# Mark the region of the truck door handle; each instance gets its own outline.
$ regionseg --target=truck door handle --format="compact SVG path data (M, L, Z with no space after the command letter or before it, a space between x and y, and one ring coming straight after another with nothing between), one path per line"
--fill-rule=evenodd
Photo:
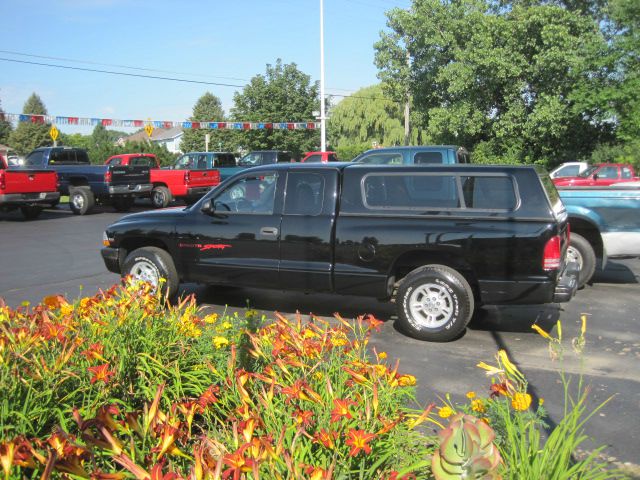
M261 235L273 237L277 237L278 233L278 228L274 227L262 227L260 231Z

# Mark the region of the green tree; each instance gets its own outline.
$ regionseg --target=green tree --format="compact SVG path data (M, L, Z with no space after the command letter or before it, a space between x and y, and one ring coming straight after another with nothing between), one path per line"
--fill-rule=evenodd
M294 63L284 65L279 58L274 65L267 64L265 75L260 74L253 77L248 85L243 88L242 92L234 94L234 105L231 116L239 121L284 122L303 122L312 119L314 110L319 110L318 89L317 82L312 83L310 76L300 71ZM245 150L275 149L290 151L294 157L300 157L305 151L318 149L320 143L319 132L311 129L298 130L253 130L238 132L238 143Z
M589 92L602 90L611 77L612 60L606 38L593 15L584 14L584 8L597 2L574 1L580 8L570 9L552 2L526 1L504 3L500 9L493 0L414 0L411 11L395 9L387 13L390 32L382 33L380 41L375 44L376 56L382 79L396 81L406 77L428 142L462 144L473 151L475 161L539 162L550 166L567 160L588 156L597 144L612 137L611 112L602 98L588 97ZM403 74L398 56L408 49L412 59L409 75Z
M4 116L4 110L3 110L0 101L0 144L4 144L7 143L9 137L13 129L11 123L6 120Z
M367 149L371 149L374 144L385 146L402 145L404 141L403 107L402 100L397 101L387 96L381 85L373 85L359 90L351 96L344 99L332 108L328 125L328 138L332 149L338 151L340 158L347 160ZM422 131L415 128L412 132L411 144L417 144L421 142Z
M52 144L52 141L49 135L50 124L26 122L19 122L18 127L9 135L8 144L20 154L25 155L35 148ZM45 105L37 94L33 93L26 102L23 108L22 114L41 115L47 115L47 111Z
M181 144L181 148L183 152L196 151L205 151L205 138L206 134L210 134L210 140L209 151L234 149L233 132L224 130L212 129L185 129ZM193 122L198 122L225 121L225 115L219 98L211 93L207 92L198 99L193 109L193 114L189 120Z

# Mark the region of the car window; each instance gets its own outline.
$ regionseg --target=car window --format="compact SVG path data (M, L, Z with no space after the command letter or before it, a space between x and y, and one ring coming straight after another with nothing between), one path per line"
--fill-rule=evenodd
M318 154L314 154L312 155L311 155L305 159L305 163L314 163L321 162L322 160L322 155Z
M555 175L556 177L567 176L576 176L579 174L580 170L580 166L578 165L569 165L564 167L563 167L556 171Z
M286 152L278 152L277 155L277 163L290 163L291 161L291 155Z
M629 167L622 167L622 177L620 178L627 179L631 179L632 177L632 173Z
M604 167L600 169L597 173L597 174L599 178L608 179L617 179L619 174L618 171L618 167L616 166L613 166L609 167Z
M193 156L189 155L183 155L176 161L176 165L175 168L178 169L189 169L194 168L194 165L195 159Z
M578 175L580 177L586 178L590 176L596 171L598 167L597 166L593 166L586 169L586 170Z
M287 182L285 204L285 214L298 215L319 215L322 211L325 185L323 176L315 173L290 172L287 178Z
M137 166L149 166L151 167L156 165L152 158L148 157L141 156L139 157L134 157L130 159L130 165Z
M357 159L357 163L372 164L403 165L403 157L401 153L372 153Z
M195 168L200 169L207 169L207 156L203 154L200 155L199 154L195 163Z
M263 214L267 215L273 213L275 198L275 192L277 181L277 174L273 173L262 174L258 175L251 175L242 177L234 182L218 195L213 200L214 207L217 212L222 213L228 212L232 213L255 214Z
M503 176L467 176L461 178L466 208L488 209L511 210L515 209L517 204L517 199L513 182L511 177Z
M456 208L460 207L456 178L456 176L436 173L431 173L413 172L405 174L382 174L373 173L365 175L361 184L361 192L365 207L371 209L415 210L423 212L435 208L439 209Z
M116 157L109 160L109 165L117 166L122 164L122 158L120 157Z
M337 155L335 154L329 154L328 159L329 162L335 162L339 161Z
M238 163L239 165L244 166L256 166L261 164L262 154L258 152L253 152L244 156Z
M443 164L443 157L441 152L417 152L414 156L414 164Z
M214 166L221 167L232 167L236 166L236 164L235 157L231 154L218 154L220 155L216 155L216 165Z
M72 164L77 163L76 156L76 150L71 150L62 149L58 150L53 150L50 152L49 163L52 164Z
M42 166L43 162L43 156L44 152L42 151L33 151L35 152L31 152L26 158L25 161L25 165L28 166Z

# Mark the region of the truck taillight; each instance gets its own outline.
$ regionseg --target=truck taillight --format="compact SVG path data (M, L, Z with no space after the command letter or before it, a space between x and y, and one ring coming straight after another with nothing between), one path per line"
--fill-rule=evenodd
M0 190L4 190L6 187L5 175L4 171L0 171Z
M112 179L112 174L110 170L108 170L105 172L104 179L105 183L111 183Z
M561 240L560 236L554 236L547 242L544 249L543 258L543 269L546 271L556 270L560 268L561 260Z
M190 171L188 170L186 171L185 172L184 179L184 183L187 184L191 183L190 182Z

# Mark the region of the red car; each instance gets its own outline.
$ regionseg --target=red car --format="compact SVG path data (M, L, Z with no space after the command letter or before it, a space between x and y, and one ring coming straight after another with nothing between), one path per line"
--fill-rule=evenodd
M604 163L592 166L577 176L571 177L564 177L554 178L553 181L556 186L571 186L575 187L590 186L608 186L616 183L634 181L638 180L632 166L628 164L622 164Z
M339 161L336 152L330 151L320 152L322 151L313 151L305 153L305 157L300 162L314 163L312 162L319 163L334 162Z
M147 165L152 167L150 171L150 178L153 188L150 195L152 203L155 208L165 208L173 198L181 198L188 204L193 203L208 191L220 183L220 172L215 169L162 169L155 154L137 153L135 154L123 154L113 156L106 160L105 164L116 165Z

